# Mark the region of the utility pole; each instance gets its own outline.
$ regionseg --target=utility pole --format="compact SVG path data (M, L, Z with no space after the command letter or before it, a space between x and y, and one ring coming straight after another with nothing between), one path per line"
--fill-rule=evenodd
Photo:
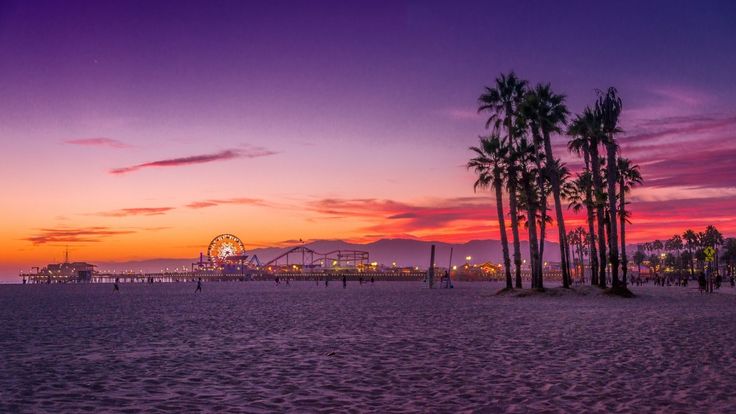
M428 282L429 288L433 288L434 279L434 275L435 253L435 246L433 243L431 246L431 253L430 264L428 272Z

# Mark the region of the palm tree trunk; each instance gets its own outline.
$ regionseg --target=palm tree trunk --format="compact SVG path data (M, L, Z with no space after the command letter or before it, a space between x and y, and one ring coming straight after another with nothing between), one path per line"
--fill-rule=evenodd
M594 139L591 145L591 162L592 166L591 170L595 192L595 199L598 228L598 251L600 260L599 265L599 287L606 288L606 269L607 265L606 250L605 224L604 215L604 202L601 198L603 193L602 188L602 183L600 175L600 161L598 155L597 145L597 140Z
M495 184L494 184L496 195L497 212L498 218L499 228L502 246L504 266L506 278L506 288L511 289L513 288L511 272L511 267L509 253L508 237L507 237L504 214L503 201L502 181L499 177L495 177Z
M610 220L610 254L612 283L612 287L616 287L619 285L618 270L619 261L618 246L617 217L616 189L617 177L616 146L611 135L607 144L607 154L608 196Z
M545 152L549 175L551 180L553 195L555 206L561 256L561 260L563 287L570 288L569 269L567 262L568 257L567 252L566 234L561 199L560 178L557 171L553 170L551 166L555 165L552 150L551 142L548 131L544 131Z
M594 228L595 224L595 219L594 215L592 190L590 182L587 181L585 190L587 219L588 222L590 258L589 257L591 272L591 285L595 285L599 283L598 278L599 271L595 232ZM590 153L587 145L583 145L583 150L585 166L586 171L592 176L590 162Z
M623 280L623 286L626 287L627 285L628 262L627 260L625 240L625 187L623 178L619 179L620 193L620 211L619 218L620 216L621 250L621 260Z
M547 201L546 199L547 195L543 189L542 191L541 216L540 231L539 252L539 271L541 276L543 273L544 254L546 235L546 231L547 209Z
M548 205L547 202L547 193L545 187L546 180L543 171L540 156L541 149L540 147L543 143L543 139L540 135L538 126L532 123L532 131L535 150L535 163L537 170L537 184L539 188L541 207L540 205L541 213L539 252L538 272L541 278L542 277L543 271L543 262L546 234L546 226Z
M537 235L536 218L536 209L534 205L534 197L532 187L532 183L527 179L523 180L525 193L527 200L527 220L529 236L530 256L530 266L532 278L532 287L538 289L543 289L543 281L539 269L539 248Z
M514 248L513 256L515 268L516 288L522 288L521 269L521 260L520 245L518 223L517 194L517 183L515 178L510 176L509 179L509 205L511 217L511 222L513 241L513 250Z

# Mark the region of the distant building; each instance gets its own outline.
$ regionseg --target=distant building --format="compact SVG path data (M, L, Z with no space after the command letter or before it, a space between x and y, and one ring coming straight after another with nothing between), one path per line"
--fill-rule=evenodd
M38 274L41 278L45 277L48 282L91 282L95 266L95 265L84 262L64 262L66 263L49 264L45 267L39 270Z

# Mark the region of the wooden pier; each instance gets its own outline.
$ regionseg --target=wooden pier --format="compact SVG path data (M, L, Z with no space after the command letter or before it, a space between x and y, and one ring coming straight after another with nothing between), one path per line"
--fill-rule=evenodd
M304 281L323 281L327 278L331 281L341 281L344 275L349 281L358 281L362 278L363 282L369 282L372 278L377 281L423 281L426 277L426 272L419 271L409 272L359 272L355 270L347 270L343 272L296 272L276 273L255 270L239 273L191 272L129 273L93 273L88 280L81 280L75 276L53 275L34 273L21 273L20 277L28 283L35 284L66 283L114 283L117 279L117 283L165 283L192 282L200 279L205 282L272 281L277 277L281 280Z

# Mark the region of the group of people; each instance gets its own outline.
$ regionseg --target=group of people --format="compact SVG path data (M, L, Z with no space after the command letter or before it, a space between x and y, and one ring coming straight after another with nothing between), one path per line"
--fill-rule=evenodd
M113 288L113 292L120 292L119 282L119 278L116 277L114 281ZM195 293L202 292L202 278L200 277L197 282L197 286L195 290ZM150 278L146 281L149 283L154 283L154 282L153 278Z

